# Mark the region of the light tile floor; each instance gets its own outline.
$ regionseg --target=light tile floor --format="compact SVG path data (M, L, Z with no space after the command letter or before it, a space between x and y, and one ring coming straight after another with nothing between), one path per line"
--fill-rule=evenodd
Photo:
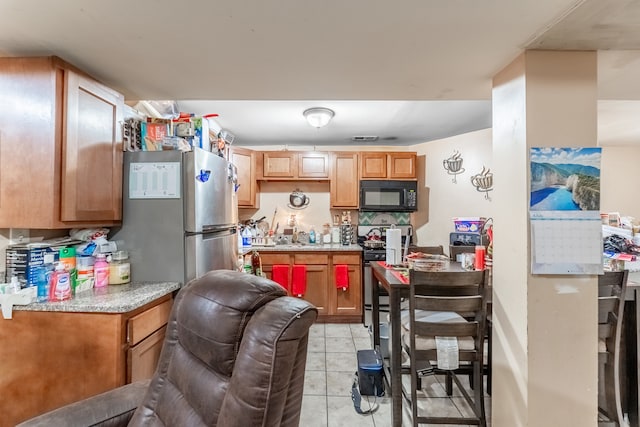
M363 396L362 406L363 410L375 402L379 404L379 408L374 414L360 415L355 410L350 395L351 388L357 367L356 350L371 348L371 340L367 329L361 324L317 324L312 325L310 332L300 424L301 427L384 427L391 426L391 401L389 397L376 398L369 396ZM419 408L429 405L429 410L441 415L447 414L456 415L469 410L459 390L454 387L453 396L447 397L444 388L434 376L423 377L423 387L424 397L419 399ZM405 403L403 426L411 425L408 409ZM490 424L491 400L488 396L485 402L488 421Z

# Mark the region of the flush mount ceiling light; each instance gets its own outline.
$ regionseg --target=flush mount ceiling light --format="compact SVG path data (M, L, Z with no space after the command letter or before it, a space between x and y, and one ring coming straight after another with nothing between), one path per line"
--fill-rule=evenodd
M303 114L309 124L314 127L320 128L328 124L331 119L334 115L334 112L328 108L314 107L315 108L310 108L304 111Z

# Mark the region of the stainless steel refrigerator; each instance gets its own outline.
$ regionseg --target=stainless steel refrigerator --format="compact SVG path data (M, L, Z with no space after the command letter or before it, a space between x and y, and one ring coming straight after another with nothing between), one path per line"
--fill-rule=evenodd
M117 242L118 248L128 250L131 263L132 281L179 281L185 283L211 270L236 268L238 244L236 229L238 218L237 198L236 194L237 176L236 168L225 159L205 150L195 147L194 151L183 153L179 151L139 152L125 152L124 159L123 201L123 225L109 238Z

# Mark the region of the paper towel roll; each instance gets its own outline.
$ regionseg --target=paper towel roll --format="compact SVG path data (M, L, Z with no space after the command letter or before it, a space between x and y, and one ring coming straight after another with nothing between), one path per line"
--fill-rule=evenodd
M390 265L397 265L401 264L402 260L402 252L401 233L400 229L391 228L386 231L386 263Z

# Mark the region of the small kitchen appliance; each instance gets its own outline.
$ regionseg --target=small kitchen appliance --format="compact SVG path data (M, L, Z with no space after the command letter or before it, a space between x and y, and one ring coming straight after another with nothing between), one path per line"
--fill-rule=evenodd
M375 180L362 180L360 183L360 211L403 212L411 212L417 210L417 181Z

